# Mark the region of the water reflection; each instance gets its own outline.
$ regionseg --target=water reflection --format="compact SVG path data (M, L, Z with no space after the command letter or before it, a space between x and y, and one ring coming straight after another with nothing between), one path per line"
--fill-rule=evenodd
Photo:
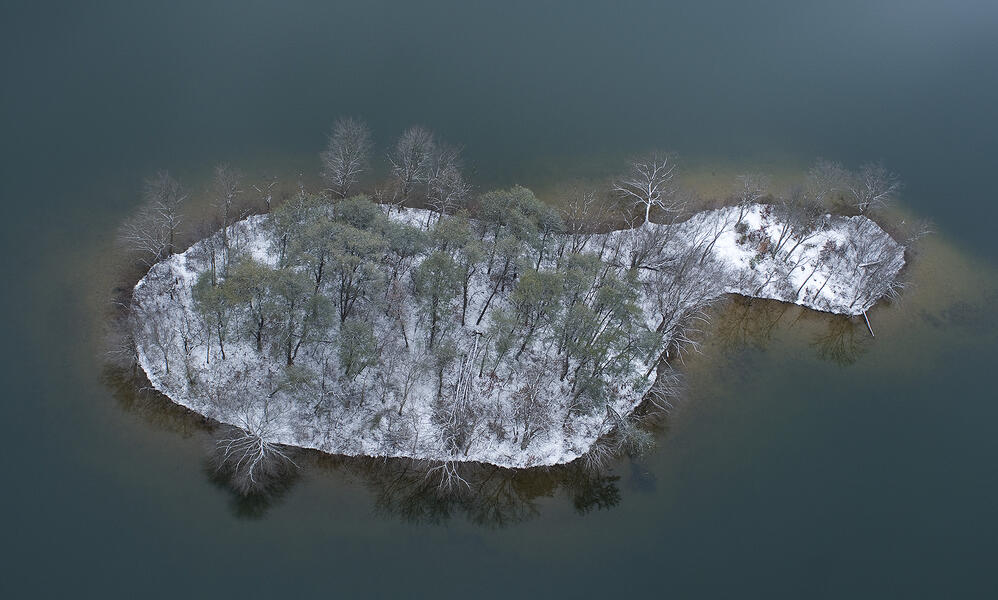
M620 477L607 472L593 472L579 463L542 469L514 470L476 463L461 465L462 475L468 482L468 486L448 489L441 488L436 481L426 475L427 469L418 462L397 460L370 467L366 474L367 482L375 497L376 510L380 514L394 516L410 522L439 523L460 514L476 525L497 528L527 521L539 515L538 499L554 497L561 489L571 499L576 512L583 514L618 506L621 496L617 483Z
M292 490L300 479L302 473L297 469L283 469L268 480L267 485L262 488L247 492L234 486L231 478L231 474L218 468L214 460L209 459L205 461L204 474L210 482L229 496L229 508L234 516L241 519L256 520L264 518L272 508L278 505L287 498Z
M540 500L561 496L569 500L579 515L615 508L621 501L621 476L614 471L626 472L626 488L637 493L653 493L659 485L653 473L635 457L623 457L598 470L581 462L553 467L515 470L478 463L453 464L452 482L442 478L438 464L415 460L333 456L310 450L296 450L292 457L299 468L279 469L270 474L262 486L247 492L228 470L206 457L204 473L211 483L229 492L231 513L240 518L259 519L286 498L306 471L324 472L361 481L371 496L374 513L412 523L439 524L458 517L483 527L500 528L534 519L541 514ZM810 345L819 358L841 365L851 365L867 350L871 339L863 323L843 316L822 314L774 301L733 297L713 310L712 325L705 335L727 348L751 347L765 350L778 330L799 325L811 334ZM130 364L109 364L104 367L102 378L123 410L140 416L147 424L189 437L201 432L208 441L220 428L200 415L179 406L149 387L142 371ZM644 427L661 440L668 432L669 416L644 405L637 412Z
M629 462L629 477L627 481L627 488L642 493L652 493L656 491L658 482L654 472L644 463L632 458Z
M741 296L733 296L728 301L716 306L711 315L712 326L710 334L722 345L728 347L752 347L758 349L764 349L770 341L780 322L788 312L796 308L794 305L766 300L749 298Z
M810 345L815 350L818 357L842 366L853 364L868 348L870 342L873 338L864 326L854 319L837 315L830 315L825 318L827 323L825 330L812 335Z
M612 508L620 502L619 476L586 468L581 463L536 469L509 469L478 463L462 463L453 466L462 481L454 486L443 485L439 474L433 471L437 464L419 460L333 456L310 450L296 450L291 456L298 468L279 469L269 474L263 485L248 491L234 479L230 470L219 467L211 450L215 444L207 443L204 475L214 485L228 493L230 510L238 518L259 519L285 499L307 471L332 472L361 480L372 496L374 513L414 523L443 523L455 517L462 517L477 525L498 528L530 520L540 515L539 499L555 497L560 490L568 497L579 514ZM201 432L209 442L221 428L205 418L172 402L166 396L150 388L141 371L127 366L108 364L103 369L102 379L121 408L152 426L188 437Z
M921 319L930 325L938 329L956 328L983 331L994 328L996 313L994 308L998 303L998 290L991 288L985 287L980 291L982 298L972 300L960 299L935 312L923 309L918 312Z
M501 527L525 521L538 516L539 512L536 502L539 497L551 496L558 485L555 478L535 475L528 471L519 471L478 464L462 465L458 467L467 484L450 488L441 487L438 481L428 473L428 466L416 461L395 460L373 465L363 469L367 484L375 499L375 509L378 514L395 516L409 522L420 523L441 523L460 513L475 524L491 527Z
M177 433L186 438L198 433L205 433L213 431L213 425L208 419L175 403L166 396L151 387L143 372L135 365L125 366L118 364L108 363L103 366L100 381L108 388L119 407L126 412L137 416L150 425L156 428Z
M725 305L715 308L711 316L713 325L709 334L720 346L728 348L752 348L756 350L764 350L768 348L777 332L790 327L800 327L809 335L809 344L818 358L843 366L855 363L869 348L873 338L861 320L851 317L807 310L797 306L769 300L748 298L737 296L730 299Z
M347 476L360 480L371 495L374 514L414 524L443 524L454 518L462 518L475 525L490 528L501 528L531 520L541 515L540 500L565 494L580 515L617 506L622 498L617 483L620 477L609 472L594 472L577 463L543 469L509 469L478 463L463 463L456 466L466 485L443 486L433 472L434 464L417 460L330 456L312 451L299 453L310 457L302 461L304 469L316 471L335 471L337 476ZM233 491L232 509L238 517L259 518L270 507L281 501L301 475L296 471L262 491L244 497ZM211 472L212 480L220 485L226 485L216 472Z

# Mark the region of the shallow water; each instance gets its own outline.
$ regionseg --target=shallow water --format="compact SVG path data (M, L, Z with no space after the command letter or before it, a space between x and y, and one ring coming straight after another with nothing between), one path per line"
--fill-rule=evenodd
M369 2L351 9L308 6L280 11L225 6L3 9L4 131L1 189L7 212L3 239L4 308L4 522L4 596L21 597L99 590L106 596L303 592L336 586L347 595L456 595L669 593L679 596L993 596L998 589L991 567L998 552L998 482L992 371L998 336L994 190L991 182L998 132L995 116L998 9L986 2L926 3L897 1L804 8L795 3L687 8L511 5L401 9ZM287 492L271 504L240 502L212 480L204 458L210 433L177 411L117 393L100 348L108 289L114 285L113 230L137 201L138 182L154 168L168 167L197 184L214 161L229 160L248 171L313 172L326 127L340 113L363 114L384 142L408 122L421 121L464 146L480 185L522 183L542 191L567 178L606 176L629 153L656 144L681 152L689 183L718 194L741 169L765 169L786 182L818 153L853 164L879 157L905 177L905 210L934 219L939 232L922 246L901 304L872 310L873 340L861 324L771 303L732 302L715 310L701 352L686 359L689 390L663 427L651 455L614 466L615 481L581 487L534 474L496 485L496 501L476 507L426 505L419 496L386 485L386 471L313 458Z

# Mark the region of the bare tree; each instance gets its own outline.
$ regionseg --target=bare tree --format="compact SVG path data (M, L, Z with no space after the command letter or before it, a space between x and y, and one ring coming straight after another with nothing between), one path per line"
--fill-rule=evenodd
M469 482L462 476L460 468L461 463L456 461L442 461L427 468L425 478L430 480L433 476L438 478L438 483L437 487L438 491L448 493L456 492L463 485L469 492L471 489Z
M644 208L645 222L649 222L651 210L656 207L674 215L680 212L681 206L676 197L673 184L676 168L676 161L671 155L655 153L647 158L633 161L628 174L615 180L612 185L612 190L622 197L630 200L637 206Z
M471 187L463 177L461 169L461 149L443 144L436 144L429 159L425 175L427 190L427 205L440 216L454 212L466 203L471 192Z
M480 440L483 433L480 427L483 417L481 409L481 389L475 367L483 350L476 334L472 347L467 349L459 358L453 386L448 386L452 391L445 396L439 392L432 418L437 423L443 448L450 460L455 460L462 456L466 457L474 444ZM456 357L456 345L447 354L447 362ZM436 352L440 355L440 347Z
M599 202L596 191L589 188L580 187L570 191L570 198L560 211L566 234L565 238L567 250L571 253L578 253L583 251L596 232L596 228L609 217L607 208L604 203Z
M122 225L119 235L119 241L126 249L137 254L141 262L148 267L152 265L165 256L169 247L169 237L163 225L162 217L153 207L144 206Z
M823 205L831 204L832 196L847 191L850 174L841 164L827 159L818 158L815 163L808 171L803 188L808 196L817 203Z
M426 181L431 160L435 145L434 135L428 130L419 126L413 126L403 132L388 157L392 173L398 184L399 202L404 203L409 200L415 186Z
M696 345L689 333L694 322L705 319L704 309L719 297L730 279L730 275L722 263L709 254L704 258L703 249L711 243L711 230L701 223L702 232L690 233L690 242L667 250L657 269L651 273L644 286L644 291L659 320L655 330L667 343L648 357L646 377L650 375L662 361L676 356L685 345L695 349Z
M243 495L262 491L290 467L297 467L288 449L267 439L274 434L275 423L267 416L252 416L249 411L241 418L239 426L225 426L216 441L216 456L217 470L229 472L234 488Z
M703 264L712 253L717 242L727 229L730 224L730 212L726 210L722 209L704 213L700 218L702 224L700 230L701 237L698 244L703 247L699 263Z
M167 376L171 373L170 356L176 347L177 329L171 325L169 319L168 308L157 305L146 306L141 303L135 303L132 309L135 319L133 325L135 332L145 340L151 343L162 356L164 371Z
M633 415L621 416L611 405L607 404L603 426L611 428L611 433L604 438L604 443L610 447L612 454L617 455L624 454L635 456L643 454L654 445L654 439L651 433L640 427L638 419Z
M777 257L782 250L787 250L783 258L789 260L794 251L803 244L813 238L826 223L825 217L822 213L820 205L816 199L808 194L807 190L801 186L794 186L785 194L780 197L773 210L780 227L777 238L774 243L769 245L769 250L773 257ZM791 241L795 243L791 246L789 245Z
M669 413L674 407L672 400L680 396L685 387L685 381L675 367L662 361L657 367L656 379L645 395L645 399L650 407L662 413Z
M266 179L266 183L262 186L254 184L253 187L266 207L266 212L271 212L273 199L274 190L278 183L278 179L275 177L270 177Z
M890 299L897 298L905 283L895 277L904 264L904 251L894 240L883 234L877 225L868 219L857 220L848 243L852 246L856 257L859 280L856 284L854 295L849 307L851 309L858 304L863 305L870 304L883 297Z
M862 214L872 208L882 208L887 206L901 189L902 185L896 174L888 171L882 163L866 163L860 167L860 171L849 179L848 186L854 205Z
M738 214L735 226L741 224L749 208L766 196L768 190L770 185L770 179L768 175L757 173L750 173L737 176L736 193L735 191L738 210Z
M175 253L176 236L182 221L181 212L184 202L188 199L188 194L179 181L172 177L166 170L159 171L152 177L146 180L144 188L144 198L147 205L152 206L159 216L167 238L167 254Z
M552 424L552 399L546 392L546 387L550 385L557 371L555 367L547 364L547 360L542 359L530 362L525 368L525 380L521 388L512 394L513 409L511 421L514 429L514 441L519 438L521 451L525 450L536 437L546 431Z
M148 266L175 252L176 237L182 221L181 213L182 205L189 196L179 182L166 171L160 171L146 180L143 189L143 205L136 214L125 222L119 234L119 241L130 250L139 254L141 261Z
M615 234L625 242L628 255L628 268L655 269L663 258L665 249L671 242L676 231L675 227L663 226L651 226L627 229Z
M361 176L369 167L371 151L373 147L370 130L362 120L351 118L340 118L335 123L329 136L326 149L320 155L322 163L322 174L331 194L338 198L344 198L348 196L353 186L357 184Z

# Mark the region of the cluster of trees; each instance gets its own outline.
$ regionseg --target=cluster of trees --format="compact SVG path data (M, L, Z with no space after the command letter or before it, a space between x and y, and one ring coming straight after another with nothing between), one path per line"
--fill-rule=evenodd
M461 149L441 141L431 131L419 126L412 126L403 132L386 157L391 178L375 190L374 194L379 203L401 206L421 202L441 214L454 212L469 201L472 190L462 171ZM334 199L349 198L363 178L370 173L373 146L370 130L364 122L354 118L341 118L334 125L328 139L327 147L320 155L322 166L321 173L329 196Z
M827 241L821 247L820 260L811 266L802 282L791 287L788 274L799 268L804 270L805 249L814 244L814 239L830 225L829 211L842 211L868 215L871 211L888 207L901 188L900 180L878 163L865 163L855 173L832 161L819 159L809 170L803 181L780 193L768 193L769 179L762 174L740 175L734 201L739 208L734 226L740 241L757 249L756 262L769 258L777 268L770 268L765 278L759 281L755 294L769 285L783 286L786 298L799 298L819 270L829 271L821 284L810 287L813 299L845 268L859 266L860 272L854 283L854 293L849 307L870 303L882 297L895 297L903 284L895 277L904 261L904 254L897 251L897 244L888 236L883 235L878 225L869 220L854 220L846 244ZM765 201L764 224L776 224L776 235L769 235L760 230L752 231L743 220L748 207L759 201ZM912 243L929 230L921 227L903 238L905 244Z
M883 164L878 162L866 162L856 171L849 170L839 163L825 159L819 159L809 171L807 181L814 200L820 203L827 203L833 207L848 207L862 214L866 214L872 210L887 208L895 199L903 186L897 175L887 170Z
M634 257L641 245L624 238L591 249L585 233L566 235L563 214L540 202L527 188L516 187L480 195L473 218L466 212L438 217L428 229L424 223L410 225L388 218L381 208L363 195L331 203L322 195L302 195L276 208L267 223L270 261L240 246L241 235L216 236L216 242L203 245L199 258L206 267L191 290L198 318L189 339L202 339L205 360L226 359L226 344L232 339L249 343L260 354L280 358L288 368L296 365L302 352L309 353L313 367L319 348L336 347L335 362L325 362L329 378L351 380L386 361L385 353L414 351L425 355L433 373L437 398L475 395L481 382L509 376L515 371L542 364L547 372L528 376L517 394L518 406L507 425L527 445L539 429L535 417L550 410L536 404L553 400L540 392L548 374L569 384L574 407L590 411L609 395L614 381L633 377L633 361L647 362L665 333L648 329L638 305L642 292ZM454 434L456 447L467 449L467 435ZM579 219L584 208L572 205L571 218Z

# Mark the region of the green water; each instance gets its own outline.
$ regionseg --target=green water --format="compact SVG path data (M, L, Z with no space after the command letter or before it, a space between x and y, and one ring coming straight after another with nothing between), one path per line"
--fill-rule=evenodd
M994 170L998 147L998 9L990 2L927 3L897 0L808 7L799 2L653 4L515 3L397 6L387 3L269 5L254 3L4 5L0 10L3 234L3 418L3 597L171 597L283 594L291 598L333 589L345 596L497 596L992 597L998 594L998 489L994 353L998 346ZM656 145L680 152L691 183L717 191L740 169L765 169L787 178L820 154L852 164L879 158L905 177L905 209L936 221L938 232L920 251L902 304L871 311L875 340L862 326L771 303L719 306L704 334L703 354L687 359L689 390L659 433L651 455L615 465L609 485L590 489L539 474L501 482L502 499L476 510L430 505L387 485L384 470L312 458L285 494L267 505L241 502L212 480L204 458L210 435L195 419L119 392L100 352L106 303L114 279L113 232L137 201L140 180L163 166L197 186L213 163L227 160L250 172L314 172L326 129L340 113L366 116L382 146L408 123L421 122L463 146L479 185L520 183L543 190L568 177L609 175L625 154Z

